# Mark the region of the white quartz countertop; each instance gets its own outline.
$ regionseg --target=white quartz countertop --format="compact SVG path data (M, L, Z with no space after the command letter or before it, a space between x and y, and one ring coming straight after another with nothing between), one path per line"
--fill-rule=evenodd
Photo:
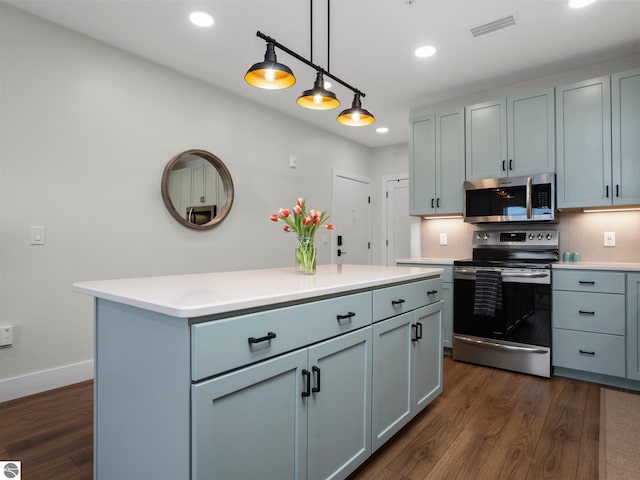
M631 271L633 272L640 271L640 263L612 262L585 262L569 263L559 262L553 264L553 269L591 270Z
M432 265L453 265L455 258L440 258L418 257L414 257L410 258L397 259L395 260L396 264L409 264Z
M287 302L293 302L321 296L344 293L355 290L373 288L395 283L415 280L443 275L443 270L436 268L348 265L319 265L315 275L296 274L293 268L253 270L150 277L80 282L72 284L73 291L181 318L189 318L217 314Z

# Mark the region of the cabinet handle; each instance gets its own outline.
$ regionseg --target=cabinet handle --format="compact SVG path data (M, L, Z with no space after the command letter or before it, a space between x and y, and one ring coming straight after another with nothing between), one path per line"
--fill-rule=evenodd
M356 315L355 312L348 312L347 314L343 315L339 314L337 315L337 319L338 321L348 319L350 319Z
M506 171L506 162L504 159L502 162L502 171Z
M595 356L595 351L587 351L580 349L579 352L581 354L583 354L591 356Z
M509 161L509 170L513 170L513 161L511 158Z
M609 187L607 184L606 189L606 198L609 198Z
M421 322L416 322L416 324L418 328L417 339L422 339L422 328L423 326Z
M434 198L432 198L431 201L431 207L433 210L434 206Z
M271 340L275 338L276 338L276 334L273 332L268 332L266 336L258 338L253 337L249 337L248 339L248 343L250 344L254 344L262 342Z
M579 310L579 314L584 315L588 315L592 316L596 314L595 313L594 311L587 311Z
M311 392L316 393L320 392L321 384L321 372L319 367L313 365L312 370L316 375L316 386L312 388Z
M405 303L405 299L399 299L397 300L392 300L391 303L393 306L398 305Z
M579 280L579 284L582 285L595 285L595 281L585 281Z
M303 377L306 377L306 390L302 392L302 396L303 398L308 397L311 395L311 372L303 368L302 373Z
M438 290L431 290L426 293L429 295L434 295L438 293Z
M619 197L620 196L619 191L619 184L616 184L616 197Z
M412 334L412 341L414 342L419 340L422 339L422 323L420 322L416 322L416 323L411 325L413 331Z
M439 208L440 208L440 198L437 198L436 201L436 207Z

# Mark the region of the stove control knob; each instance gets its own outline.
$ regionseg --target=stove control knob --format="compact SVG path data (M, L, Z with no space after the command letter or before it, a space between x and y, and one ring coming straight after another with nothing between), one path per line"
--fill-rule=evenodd
M488 240L489 238L489 234L487 234L485 233L483 238L484 240Z
M546 238L548 239L546 240L550 240L552 239L552 235L551 233L547 233Z
M528 237L530 239L528 240L533 240L534 238L534 236L531 232Z
M537 236L538 240L542 240L543 238L543 236L540 232Z
M480 239L482 238L480 233L477 233L476 235L476 239L478 240L482 240Z

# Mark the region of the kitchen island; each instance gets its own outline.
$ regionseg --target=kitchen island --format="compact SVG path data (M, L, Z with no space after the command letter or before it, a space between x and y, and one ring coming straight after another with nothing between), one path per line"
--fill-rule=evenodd
M297 275L291 268L84 282L73 284L74 291L95 297L95 432L94 479L101 480L117 478L190 479L297 479L344 478L442 391L441 329L442 269L386 266L325 265L313 276Z

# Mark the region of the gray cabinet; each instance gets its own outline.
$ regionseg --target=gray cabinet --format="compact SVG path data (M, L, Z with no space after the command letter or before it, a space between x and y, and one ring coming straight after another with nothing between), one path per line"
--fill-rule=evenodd
M410 214L415 215L454 214L462 212L462 187L465 177L464 146L464 116L462 108L448 112L439 113L416 119L412 123L410 173Z
M555 171L554 90L545 91L512 97L468 106L465 110L466 160L466 176L468 180L523 175Z
M439 298L434 304L423 293L421 306L415 309L375 323L373 327L373 344L374 356L373 360L372 427L372 446L373 452L395 434L442 391L442 303ZM441 288L433 282L430 287Z
M553 366L592 373L625 378L625 274L618 272L607 272L583 270L577 271L561 271L553 271L553 310L552 314L553 334Z
M627 378L633 380L640 381L640 274L635 273L627 275L627 324L626 338L627 360Z
M635 70L612 75L611 82L612 108L612 201L613 205L636 205L640 203L640 150L640 68Z
M302 479L344 478L370 455L370 414L371 326L346 335L197 384L193 387L192 410L193 479L207 479L234 480L239 478Z

